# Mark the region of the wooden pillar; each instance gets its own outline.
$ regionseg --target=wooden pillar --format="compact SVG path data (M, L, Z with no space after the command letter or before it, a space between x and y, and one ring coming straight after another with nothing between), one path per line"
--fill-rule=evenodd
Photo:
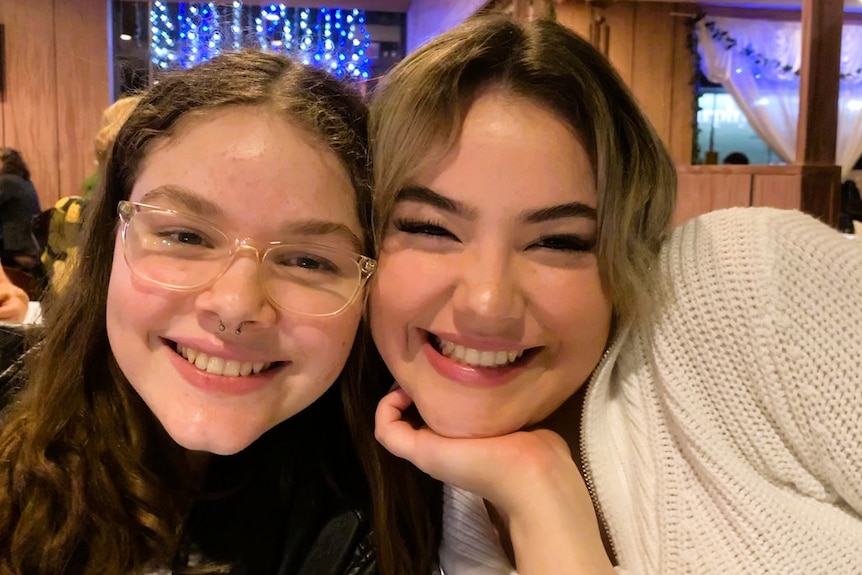
M838 109L838 89L840 62L841 36L843 21L843 0L802 0L802 57L796 156L796 163L802 165L801 194L801 209L836 227L840 206L840 168L835 161Z
M512 12L513 18L517 21L524 22L530 19L529 18L531 4L530 0L512 0Z

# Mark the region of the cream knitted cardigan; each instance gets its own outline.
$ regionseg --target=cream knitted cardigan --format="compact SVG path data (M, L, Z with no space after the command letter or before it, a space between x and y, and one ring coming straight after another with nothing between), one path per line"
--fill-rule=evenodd
M585 404L583 454L596 488L596 497L613 542L621 573L636 575L747 574L862 574L862 240L850 240L802 213L764 208L744 208L712 212L679 227L663 250L660 262L667 305L652 321L623 332L594 375ZM444 535L440 564L446 575L509 575L514 572L505 560L480 498L448 486L444 495Z

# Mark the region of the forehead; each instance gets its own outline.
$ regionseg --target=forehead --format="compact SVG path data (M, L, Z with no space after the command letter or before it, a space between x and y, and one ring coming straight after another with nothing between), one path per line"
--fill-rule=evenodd
M596 186L590 160L573 129L556 113L531 100L494 89L479 96L466 113L459 136L452 147L437 160L431 160L418 176L418 183L449 195L460 196L462 200L474 203L487 199L519 198L523 202L533 200L537 203L578 201L596 206Z
M184 188L220 206L223 213L238 225L259 221L265 223L294 218L324 218L340 221L359 231L354 190L347 171L335 153L324 145L318 136L294 125L283 115L263 107L228 107L190 115L180 120L170 135L152 144L142 162L130 199L140 201L148 192L161 186L172 186Z

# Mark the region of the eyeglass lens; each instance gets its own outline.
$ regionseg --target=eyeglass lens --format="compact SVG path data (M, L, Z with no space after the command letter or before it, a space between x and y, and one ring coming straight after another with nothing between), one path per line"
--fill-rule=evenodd
M214 280L228 268L235 254L237 243L208 222L190 215L169 211L160 211L136 207L128 217L124 238L127 259L130 266L139 276L166 287L177 289L189 289L201 288ZM330 246L307 243L277 245L267 250L260 267L261 278L266 292L276 305L286 310L309 315L326 315L338 312L354 298L362 283L362 273L356 255Z

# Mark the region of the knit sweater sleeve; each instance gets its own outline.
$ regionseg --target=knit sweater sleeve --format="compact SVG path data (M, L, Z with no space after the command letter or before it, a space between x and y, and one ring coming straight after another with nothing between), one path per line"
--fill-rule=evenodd
M681 262L677 269L698 270L695 283L688 273L687 284L697 284L681 307L702 312L700 317L689 317L690 325L700 325L708 342L698 347L702 364L697 368L723 375L723 383L711 392L722 413L734 421L725 421L725 429L748 462L762 477L816 500L849 506L862 515L862 335L862 240L849 240L820 222L800 212L749 208L719 211L708 215L676 237L678 243L697 247L678 251L698 260L693 266Z
M761 251L771 263L772 276L768 285L771 302L766 301L766 313L773 315L776 340L770 352L778 377L762 399L769 413L804 467L817 479L824 492L813 494L827 500L843 501L862 515L862 363L862 240L849 240L812 218L798 213L776 212L765 216L765 235Z

